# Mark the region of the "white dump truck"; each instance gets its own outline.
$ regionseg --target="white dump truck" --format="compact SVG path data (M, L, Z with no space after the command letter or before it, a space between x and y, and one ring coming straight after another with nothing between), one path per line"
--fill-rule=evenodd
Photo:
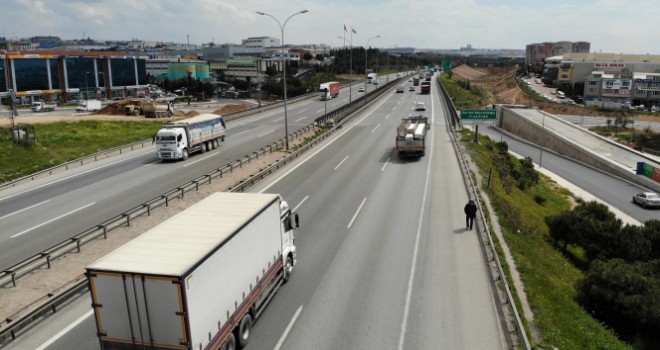
M56 107L56 103L40 102L33 102L31 106L31 110L34 112L42 112L55 111Z
M403 118L400 124L397 128L396 139L396 148L399 156L413 156L420 157L425 155L427 131L429 129L428 118L420 116L411 116L413 117Z
M219 192L213 194L127 243L90 265L86 269L101 349L236 349L239 343L242 347L248 343L252 324L265 308L280 286L290 278L296 259L296 248L294 244L294 230L298 228L298 217L277 194L234 193Z
M220 115L212 114L202 114L191 118L164 125L165 126L156 133L155 140L158 159L165 160L183 160L187 159L189 155L199 151L203 153L207 151L219 147L219 142L224 141L225 137L225 123L223 119Z
M174 109L172 103L168 101L146 101L141 104L143 112L145 117L153 117L157 118L166 117L170 117L174 114Z

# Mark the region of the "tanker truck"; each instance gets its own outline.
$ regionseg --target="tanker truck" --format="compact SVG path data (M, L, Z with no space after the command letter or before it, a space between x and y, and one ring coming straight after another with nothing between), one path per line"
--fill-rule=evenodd
M102 349L233 349L246 346L250 338L253 323L266 307L281 286L289 280L296 262L296 248L294 244L294 231L299 225L298 215L291 212L287 203L277 194L216 192L163 222L88 266L86 272L96 324L96 333Z
M221 116L214 114L202 114L191 118L177 121L166 125L158 131L155 137L157 155L158 159L165 160L186 160L190 154L197 152L203 153L207 151L219 147L219 142L224 141L225 137L225 122Z

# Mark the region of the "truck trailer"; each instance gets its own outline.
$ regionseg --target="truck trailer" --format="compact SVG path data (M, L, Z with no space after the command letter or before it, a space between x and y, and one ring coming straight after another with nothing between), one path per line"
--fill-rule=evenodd
M413 156L420 157L425 155L427 130L429 129L428 118L421 116L412 116L414 117L403 118L400 124L397 128L396 141L396 148L400 157L407 156Z
M99 100L85 100L80 102L80 104L76 107L76 111L79 112L90 112L97 111L101 109L101 101Z
M203 153L207 151L219 147L219 142L224 141L225 137L225 123L223 119L220 115L212 114L202 114L191 118L164 125L164 127L158 131L155 137L157 155L158 159L165 160L185 160L192 154L199 151Z
M430 94L431 86L431 82L429 81L423 81L421 82L420 93L423 94Z
M185 349L189 350L236 349L238 344L242 347L248 343L252 325L282 284L289 280L296 261L296 249L294 243L294 230L298 228L298 217L277 194L233 193L218 191L120 247L87 267L86 272L101 349Z
M328 83L324 83L320 84L319 93L320 91L320 97L321 101L330 100L338 96L340 91L340 83L338 82L326 82Z

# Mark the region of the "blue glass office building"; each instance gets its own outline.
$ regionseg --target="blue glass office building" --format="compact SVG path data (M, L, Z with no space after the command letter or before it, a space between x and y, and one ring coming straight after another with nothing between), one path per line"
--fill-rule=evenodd
M112 52L73 52L51 51L34 51L32 52L0 52L0 98L6 98L8 89L13 89L18 97L29 102L36 100L59 100L63 101L81 98L104 98L138 96L143 95L146 89L147 79L145 57L128 55L124 53Z

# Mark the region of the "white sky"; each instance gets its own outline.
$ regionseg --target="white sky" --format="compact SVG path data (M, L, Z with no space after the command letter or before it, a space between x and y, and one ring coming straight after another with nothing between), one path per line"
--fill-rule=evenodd
M524 49L526 44L549 41L589 41L593 52L640 54L660 54L660 2L656 0L558 0L554 1L526 0L323 0L315 1L279 0L0 0L0 35L11 38L50 35L68 39L87 37L99 40L126 40L135 39L185 43L189 34L191 44L210 43L241 43L241 39L253 36L281 37L279 27L273 19L254 12L261 11L271 14L282 22L291 14L305 9L310 12L293 17L285 26L285 42L293 44L325 43L334 46L343 46L344 24L348 27L347 43L350 37L351 25L358 33L353 35L353 46L364 46L369 38L378 35L382 36L369 42L372 47L403 47L456 49L471 44L473 48Z

